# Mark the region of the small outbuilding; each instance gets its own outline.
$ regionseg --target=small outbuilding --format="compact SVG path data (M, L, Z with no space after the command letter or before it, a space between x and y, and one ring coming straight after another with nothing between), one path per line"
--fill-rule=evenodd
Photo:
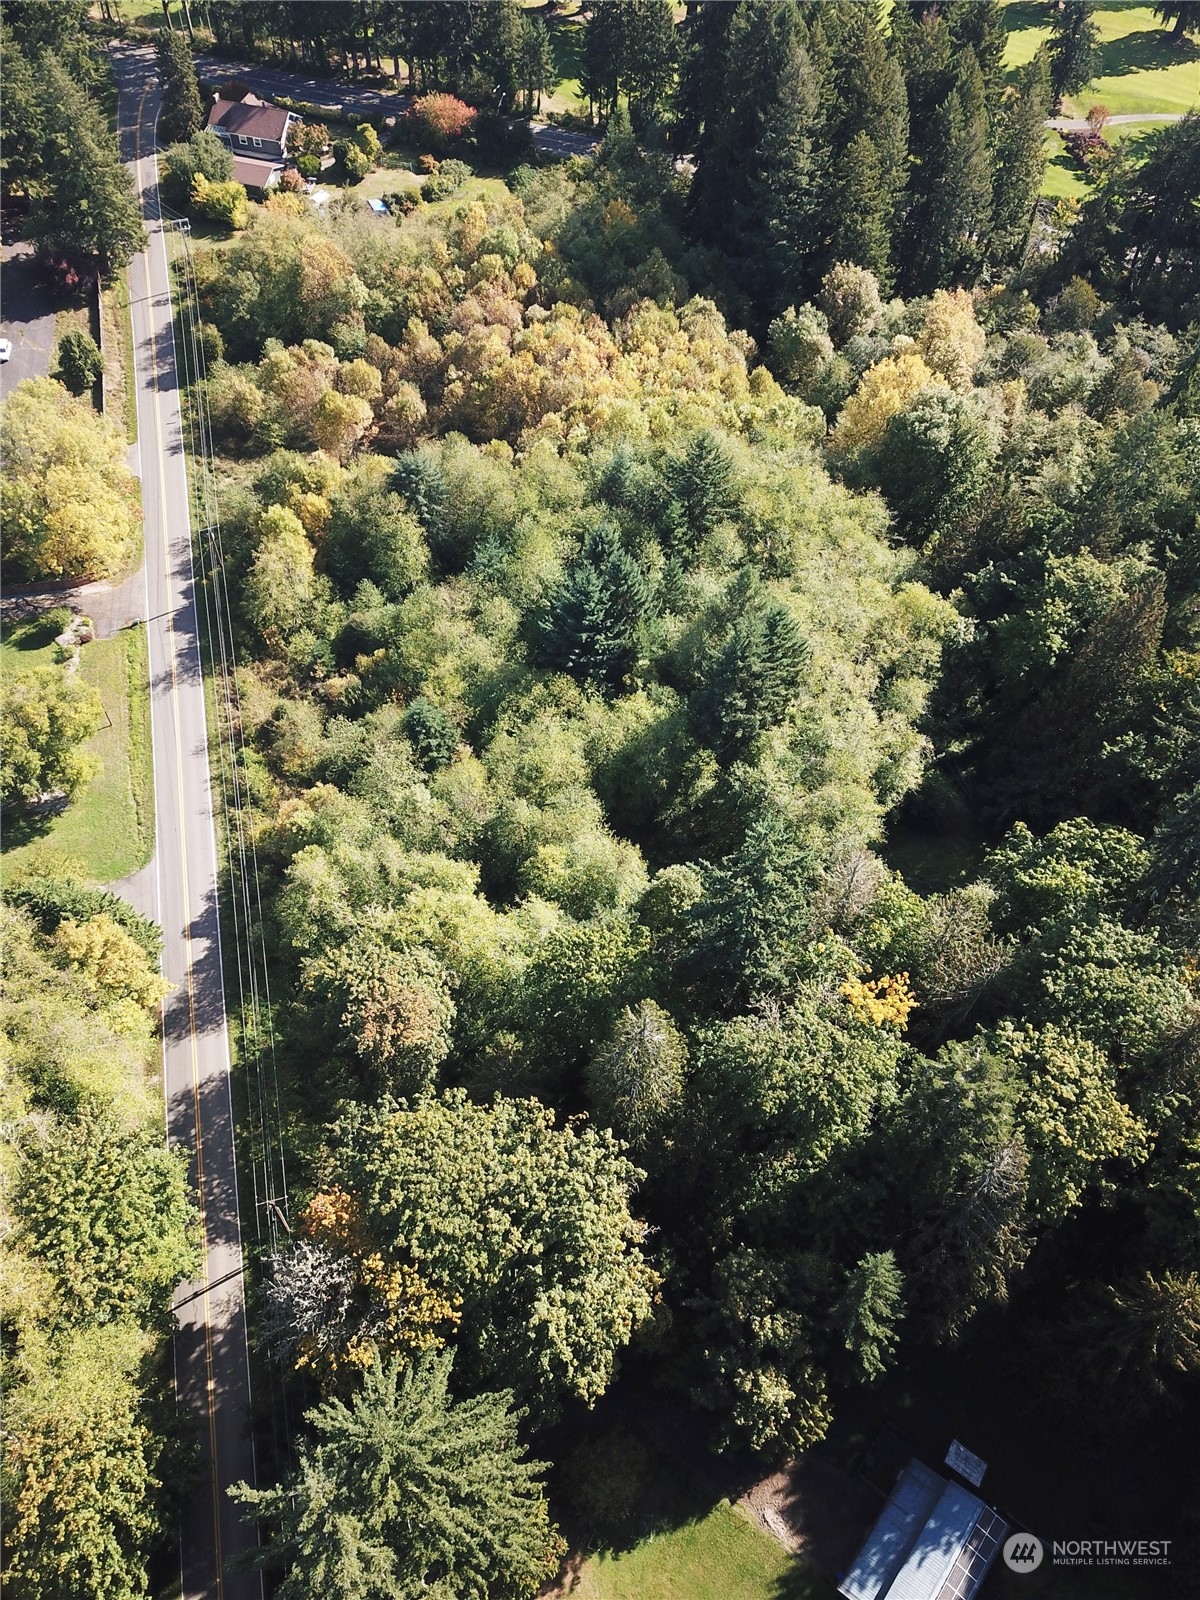
M1010 1530L1003 1517L970 1491L913 1459L902 1472L850 1569L837 1586L845 1600L972 1600Z
M232 175L234 180L242 184L250 194L255 195L263 193L277 185L284 170L283 162L276 161L267 161L234 155L232 162Z

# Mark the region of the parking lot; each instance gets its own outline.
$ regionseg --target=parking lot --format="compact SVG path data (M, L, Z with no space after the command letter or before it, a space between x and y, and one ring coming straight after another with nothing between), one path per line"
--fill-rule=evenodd
M32 247L25 243L4 244L0 260L0 334L11 341L12 351L9 361L0 365L0 396L7 396L22 379L47 375L54 345L55 307L52 291L42 280L34 262Z

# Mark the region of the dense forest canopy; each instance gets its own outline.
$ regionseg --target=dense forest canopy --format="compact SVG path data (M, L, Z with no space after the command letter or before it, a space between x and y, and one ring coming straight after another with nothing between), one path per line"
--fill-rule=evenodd
M256 1264L260 1349L313 1410L292 1477L245 1500L268 1518L288 1595L375 1593L331 1576L327 1526L400 1594L531 1595L560 1556L534 1448L628 1373L702 1415L710 1442L776 1460L823 1439L840 1404L925 1349L963 1345L1000 1317L1016 1386L1030 1385L1067 1429L1195 1417L1200 1369L1200 119L1193 113L1111 156L1081 208L1042 202L1044 122L1091 44L1055 15L1053 49L1006 73L1002 8L992 0L926 0L881 11L840 0L688 5L610 0L583 27L583 88L606 129L596 156L516 167L506 184L381 220L345 192L320 213L295 193L272 196L219 248L196 246L195 291L217 465L225 586L236 601L240 758L261 878L288 1148L297 1174L292 1239ZM532 22L516 5L379 5L370 49L407 60L415 88L483 105L522 89ZM361 8L210 3L222 43L284 41L315 70L362 50ZM92 925L35 886L14 914L21 985L77 1009ZM66 1110L32 1063L23 1093L49 1132L17 1237L40 1240L41 1199L98 1110L80 1088ZM43 1242L18 1331L22 1404L42 1403L47 1340L78 1337L54 1306L54 1249ZM44 114L52 64L14 5L22 101ZM94 1319L127 1330L162 1281L149 1268ZM167 1189L126 1107L119 1158ZM165 158L191 184L205 153L193 138ZM412 1497L408 1521L379 1485L389 1478Z

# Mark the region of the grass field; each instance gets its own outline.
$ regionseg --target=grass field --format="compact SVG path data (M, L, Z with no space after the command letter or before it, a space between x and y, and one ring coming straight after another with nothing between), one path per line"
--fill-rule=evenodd
M1052 130L1048 130L1045 137L1047 161L1041 192L1051 199L1081 199L1087 195L1090 187L1087 179L1076 163L1070 158L1060 135Z
M550 92L542 95L541 110L543 114L553 112L586 113L587 101L581 91L580 78L582 67L583 25L577 10L571 14L561 9L550 24L550 39L554 57L556 81Z
M86 749L100 759L100 772L65 810L34 836L8 828L3 859L7 867L48 849L81 861L93 879L106 884L146 864L153 849L153 782L145 635L140 625L108 639L83 646L79 674L98 691L105 711L105 725L87 742ZM2 646L4 672L26 670L52 659L52 650L33 643L28 635L15 630Z
M132 328L127 270L121 269L103 292L102 313L104 318L106 363L105 382L106 401L112 420L123 426L130 444L137 441L136 393L132 378L134 363Z
M723 1501L702 1518L646 1539L624 1552L604 1552L587 1560L580 1573L578 1586L572 1590L573 1600L829 1600L834 1590Z
M1091 86L1063 106L1064 115L1085 115L1091 104L1104 104L1112 115L1158 112L1184 113L1200 104L1200 45L1195 41L1176 41L1154 15L1152 5L1127 4L1124 0L1101 0L1093 17L1101 37L1101 69ZM1005 61L1010 69L1026 64L1049 37L1041 7L1024 0L1013 0L1004 11L1009 34Z
M46 623L43 618L3 628L0 632L0 674L6 679L17 673L53 663L55 650L53 642L55 627Z

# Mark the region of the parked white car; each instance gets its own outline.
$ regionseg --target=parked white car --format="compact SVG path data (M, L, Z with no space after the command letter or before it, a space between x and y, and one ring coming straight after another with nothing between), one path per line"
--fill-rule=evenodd
M12 344L10 340L6 338L0 338L0 363L8 362L11 356L12 350Z

